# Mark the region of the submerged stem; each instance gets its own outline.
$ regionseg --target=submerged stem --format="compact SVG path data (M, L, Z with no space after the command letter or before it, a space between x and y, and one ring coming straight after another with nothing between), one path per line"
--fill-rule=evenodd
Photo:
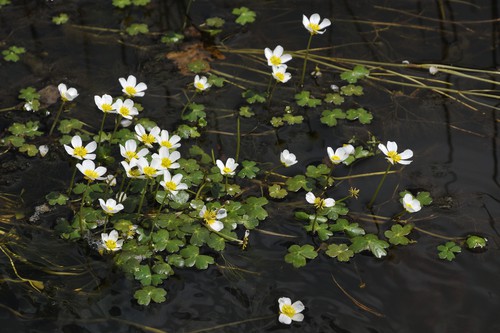
M102 120L100 127L98 138L97 146L97 150L96 150L98 153L100 145L101 141L102 134L105 121L107 114L107 112L104 112Z
M307 46L306 51L305 58L304 56L304 61L303 65L301 78L300 83L301 88L303 85L305 74L306 66L308 58L309 50L311 43L313 35L314 34L310 34L310 35Z
M381 188L384 181L392 166L392 164L389 164L387 168L374 193L368 205L368 208L371 209L376 198Z
M66 102L66 101L63 100L57 113L53 123L51 127L49 132L49 136L51 136L60 116L64 106Z

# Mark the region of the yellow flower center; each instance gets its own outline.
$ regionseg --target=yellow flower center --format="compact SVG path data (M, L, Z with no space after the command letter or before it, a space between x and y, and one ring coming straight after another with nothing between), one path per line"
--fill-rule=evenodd
M169 181L165 183L165 187L169 190L171 191L175 191L177 188L177 184L175 182Z
M170 168L170 167L172 163L172 161L168 158L162 158L161 166L165 168Z
M133 226L129 226L127 233L127 238L132 238L135 234L135 227Z
M102 104L101 107L104 113L105 112L109 112L113 110L112 106L110 104L104 103L106 104Z
M146 176L151 177L153 177L156 173L157 171L158 170L150 166L147 166L143 168L143 172Z
M169 141L161 141L160 145L167 148L171 148L172 146L171 142Z
M206 210L203 216L203 218L207 224L212 225L216 220L216 211Z
M77 156L81 158L84 158L87 154L88 152L86 148L81 146L79 147L75 147L73 153L76 157Z
M286 304L282 306L281 313L282 313L291 318L296 314L296 312L294 308L290 305Z
M314 23L309 23L309 27L312 31L311 30L311 34L316 34L320 29L319 25Z
M148 144L150 145L155 142L155 139L153 135L149 134L143 134L141 137L141 141L148 145Z
M275 77L280 81L283 82L285 78L285 77L284 73L280 72L276 72L278 73L275 73Z
M89 169L84 171L84 175L85 175L87 179L92 180L93 180L99 177L99 175L95 170L91 170Z
M200 90L204 90L205 89L205 85L203 83L199 82L197 82L196 84L195 82L195 87Z
M233 172L232 171L229 167L224 167L222 171L224 175L225 174L229 174Z
M324 208L325 203L323 199L319 197L316 197L314 201L314 205L317 209L321 209Z
M110 250L114 250L117 246L117 245L116 241L109 239L105 242L106 247Z
M110 206L106 206L106 211L109 213L113 211L114 207Z
M127 107L123 106L119 109L119 113L123 116L125 117L129 115L130 114L130 110Z
M136 152L134 151L126 151L125 154L126 157L129 161L133 159L133 158L137 158L138 156Z
M270 61L272 65L277 66L281 64L281 58L274 55L268 60Z
M134 96L137 92L135 88L131 86L127 86L125 89L126 94L130 96Z
M401 156L395 151L389 151L387 155L391 160L397 163L401 160Z
M332 161L339 161L340 159L341 158L337 155L333 155L331 158Z
M141 174L140 170L136 169L131 169L129 172L130 177L140 177L141 175Z

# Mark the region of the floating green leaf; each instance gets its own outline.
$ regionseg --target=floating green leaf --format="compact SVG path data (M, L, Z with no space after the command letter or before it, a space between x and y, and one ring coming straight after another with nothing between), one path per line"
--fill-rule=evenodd
M242 25L246 25L247 23L251 23L255 21L256 12L250 10L246 7L241 7L239 8L235 8L232 10L232 14L238 16L235 21L239 24Z
M27 101L32 101L40 98L40 95L35 88L30 86L22 89L19 92L18 98L21 99L23 99Z
M23 153L25 153L29 156L32 157L36 156L38 152L38 148L35 145L31 144L27 144L25 143L19 147L19 151Z
M61 13L57 16L52 17L52 22L58 25L66 24L69 19L68 15L65 13Z
M438 252L439 251L438 255L440 259L451 261L455 258L455 253L459 253L461 252L461 248L455 242L451 241L437 247Z
M363 66L361 65L356 65L352 71L347 71L342 73L340 77L344 80L350 83L356 83L358 80L363 78L369 75L370 71Z
M251 107L249 106L241 106L239 110L239 114L240 116L248 118L254 116L255 114L255 113L251 111Z
M478 248L481 249L486 247L487 239L483 237L472 235L470 236L468 236L466 240L466 244L469 249L474 249Z
M20 58L20 55L26 52L25 48L22 47L12 46L7 49L8 50L3 50L2 53L4 60L13 62L17 62Z
M270 122L273 127L279 127L284 125L284 122L282 117L272 117L272 120L271 118Z
M262 94L260 94L251 90L247 90L242 93L242 97L246 99L246 100L249 104L260 103L264 103L266 100L265 96Z
M407 224L403 226L399 224L396 224L392 226L390 230L385 231L384 235L388 238L389 242L394 245L406 245L410 243L410 238L409 240L406 236L410 233L413 228L412 224Z
M297 175L293 177L288 179L287 179L286 183L288 190L289 191L296 192L301 189L303 189L306 191L312 191L312 185L310 181L303 175Z
M145 6L150 3L151 0L132 0L133 5L138 6Z
M352 85L351 84L346 86L341 87L341 93L344 95L349 96L356 95L354 96L359 96L363 95L363 88L360 86L358 86Z
M187 66L190 71L196 74L207 71L209 68L209 67L208 63L204 60L198 59L200 60L195 60L188 64Z
M346 114L346 118L349 120L353 120L358 119L360 123L364 124L368 124L372 122L373 116L370 112L367 111L363 108L359 108L355 109L351 109L347 110Z
M208 26L216 28L220 28L224 25L225 21L225 20L219 17L210 17L212 18L208 18L205 20L205 24Z
M309 91L301 91L301 92L297 94L294 96L297 104L301 106L315 107L321 105L321 100L313 97L314 96L311 96Z
M68 134L74 130L81 130L84 124L83 122L77 119L71 118L73 119L65 119L61 121L58 128L60 132L64 134Z
M220 77L214 74L211 74L208 78L208 83L209 83L216 87L223 87L224 83L226 80L222 77Z
M9 0L0 0L0 9L3 5L4 6L8 4L11 4L11 1Z
M127 6L131 5L131 0L113 0L112 5L118 8L123 8Z
M358 253L362 251L367 250L371 251L375 257L380 258L387 255L387 253L385 249L389 247L389 244L385 241L379 239L376 235L372 234L368 234L363 236L358 236L351 239L352 244L348 247L355 253Z
M141 23L133 23L133 24L126 28L126 32L131 36L135 36L139 34L147 34L149 31L147 24Z
M302 267L306 265L308 259L313 259L317 257L317 253L312 245L306 245L302 246L296 245L292 245L288 250L289 254L285 255L285 262L292 264L296 268Z
M338 93L329 93L325 96L324 101L327 103L332 103L335 105L341 105L345 100L343 96L342 96Z
M198 269L207 269L209 264L213 264L215 262L213 257L208 256L199 254L199 248L193 245L189 245L180 251L181 256L184 258L184 263L186 267L191 267L195 266Z
M50 205L65 205L68 199L69 199L68 196L58 192L50 192L50 193L45 196L45 197Z
M341 218L337 219L336 223L330 226L330 230L334 232L345 232L349 237L353 237L360 236L365 234L365 230L363 228L359 227L359 223L351 223L346 219L339 219Z
M328 247L327 251L325 253L329 256L333 258L337 258L338 261L343 262L347 262L354 256L354 252L351 250L349 248L346 244L330 244Z
M171 32L167 32L161 39L161 42L166 44L169 45L175 44L180 42L184 39L184 35L175 32L169 31Z
M139 290L138 290L134 293L134 297L140 305L143 305L148 306L151 301L151 300L157 303L161 303L165 301L167 297L165 297L167 293L166 290L152 286L146 286Z
M238 173L238 177L251 179L255 178L260 169L256 166L256 162L254 161L244 160L241 164L241 169Z
M300 115L295 116L287 113L283 117L283 121L290 125L299 124L301 124L303 121L304 117Z
M320 119L321 123L325 124L331 127L336 126L338 121L338 119L345 119L346 115L341 109L337 108L336 109L330 110L325 110L323 111Z
M431 197L429 192L418 192L416 198L423 206L430 205L432 202L432 197Z
M269 193L270 197L278 199L281 199L285 197L288 193L285 189L281 188L281 186L277 184L275 184L269 187Z
M321 164L317 166L311 165L308 166L306 172L306 176L312 178L319 178L330 174L331 170L329 167L324 164Z

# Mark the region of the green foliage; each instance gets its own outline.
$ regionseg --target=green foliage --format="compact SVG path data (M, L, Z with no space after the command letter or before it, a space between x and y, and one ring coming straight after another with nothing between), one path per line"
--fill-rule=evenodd
M346 86L341 87L341 93L347 96L351 96L353 95L358 96L362 96L363 94L363 88L360 86L356 86L351 84Z
M147 25L148 24L140 23L134 23L127 27L126 30L127 34L128 34L131 36L135 36L139 34L145 34L149 33L149 29Z
M118 8L124 8L132 4L131 0L113 0L112 5Z
M67 119L61 120L60 125L59 123L58 130L63 134L68 134L76 130L81 130L84 124L83 122L77 119L71 118L72 119Z
M209 264L214 264L214 258L210 256L206 255L201 255L199 252L199 247L191 245L189 245L180 251L180 255L184 258L184 263L186 267L191 267L195 266L198 269L207 269Z
M296 268L302 267L306 265L308 259L313 259L317 257L318 253L314 249L313 245L305 245L301 246L297 245L293 245L289 247L288 252L285 256L285 262L292 264Z
M241 106L239 110L239 115L246 118L249 118L255 115L255 113L251 111L251 107L249 106Z
M399 224L396 224L391 227L391 229L384 232L385 237L387 237L390 243L394 245L408 245L411 241L406 236L410 233L413 228L412 224L407 224L403 226Z
M232 10L232 14L238 16L235 21L239 24L242 25L246 25L247 23L251 23L255 21L256 12L252 11L246 7L241 7L239 8L235 8Z
M288 179L287 179L286 183L288 191L296 192L300 190L300 189L304 189L306 191L311 191L312 189L312 185L310 180L308 179L303 175L297 175L293 177Z
M438 255L440 259L451 261L455 258L455 253L459 253L461 252L461 248L455 242L451 241L450 241L438 246L437 249L439 251Z
M25 124L19 123L15 123L13 124L8 128L9 132L16 136L33 138L34 137L39 136L43 134L43 132L39 131L38 132L39 126L39 122L37 121L29 121Z
M171 32L167 32L164 36L161 37L161 42L167 45L171 45L179 43L184 39L184 35L175 32L169 31Z
M269 193L270 197L278 199L281 199L285 197L288 193L286 190L286 189L281 188L281 186L277 184L275 184L269 187Z
M217 76L217 75L212 74L208 76L207 82L216 87L223 87L224 83L226 80L222 77Z
M389 247L389 244L385 241L379 239L376 235L372 234L367 234L363 236L357 236L351 239L352 244L348 247L355 253L358 253L368 249L376 258L380 258L387 255L387 253L385 249Z
M206 25L212 27L216 28L220 28L224 25L225 21L225 20L219 17L210 17L212 18L207 18L205 21Z
M344 80L351 84L355 83L360 79L362 79L369 75L370 71L363 66L361 65L356 65L352 71L347 71L342 73L340 77Z
M241 164L241 169L238 173L238 177L252 179L256 177L260 169L256 166L256 162L254 161L244 160Z
M338 122L338 119L345 119L346 115L341 109L337 108L336 109L330 110L325 110L323 111L320 119L321 123L325 124L331 127L336 126Z
M31 144L22 144L19 148L19 150L20 152L25 153L29 156L32 157L36 156L38 152L38 148L35 145Z
M314 98L310 93L309 91L301 91L301 92L297 94L294 96L297 104L300 106L315 107L321 105L321 99Z
M418 192L416 197L414 198L417 199L423 207L431 204L432 202L432 197L431 197L429 192L421 191L423 192ZM401 191L400 193L399 191L400 198L402 198L407 194L412 194L411 192L407 191Z
M251 104L258 103L264 103L266 100L265 96L254 91L250 90L247 90L242 93L242 97L246 99L247 103Z
M188 113L189 114L183 116L183 120L185 120L191 122L196 122L200 119L206 117L206 113L204 111L205 107L203 104L189 103L189 104L188 108L192 111Z
M324 101L327 103L332 103L335 105L341 105L346 100L338 93L329 93L325 96Z
M138 290L134 293L134 297L140 305L145 305L145 306L149 305L151 301L158 303L161 303L165 301L167 292L163 288L159 288L152 286L146 286L139 290Z
M19 92L18 98L27 101L31 101L36 100L40 98L40 95L34 87L28 87L21 89Z
M65 13L61 13L57 16L52 17L52 22L58 25L61 25L67 23L68 19L69 21L69 16Z
M208 63L204 60L198 59L200 60L195 60L192 62L187 65L189 66L187 66L190 71L196 74L203 72L206 72L209 68L209 67Z
M344 232L347 236L352 237L360 236L365 235L365 231L363 228L359 227L359 223L350 223L347 219L343 219L339 218L340 219L337 219L336 223L330 226L330 230L334 232Z
M0 8L3 6L10 4L11 4L11 1L9 0L0 0Z
M12 46L7 49L8 50L3 50L2 53L3 56L5 61L16 62L20 60L20 55L25 53L26 52L25 48L16 46Z
M468 236L465 243L468 249L481 249L486 247L487 239L483 237L473 235L469 235L471 236Z
M359 108L355 109L351 109L347 110L346 114L346 118L349 120L354 120L358 119L361 124L368 124L372 122L373 116L371 113L362 108Z
M349 248L346 244L330 244L328 247L327 251L325 253L329 256L333 258L337 258L338 261L343 262L347 262L354 256L354 252L351 250Z

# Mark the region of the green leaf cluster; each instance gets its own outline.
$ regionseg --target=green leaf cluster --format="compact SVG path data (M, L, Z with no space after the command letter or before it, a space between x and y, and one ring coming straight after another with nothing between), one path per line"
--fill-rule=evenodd
M235 8L232 10L232 14L238 16L235 21L237 23L241 25L245 25L249 23L251 23L255 21L256 13L248 8L246 7L241 7L239 8Z
M455 254L461 252L461 248L455 242L451 241L450 241L438 246L437 249L439 251L438 255L440 259L451 261L455 259Z
M61 25L67 23L68 19L69 21L69 16L65 13L61 13L57 16L52 17L52 22L56 24L57 25Z
M16 46L12 46L7 49L8 50L3 50L2 53L3 57L5 61L16 62L20 60L20 55L24 54L26 52L25 48Z

